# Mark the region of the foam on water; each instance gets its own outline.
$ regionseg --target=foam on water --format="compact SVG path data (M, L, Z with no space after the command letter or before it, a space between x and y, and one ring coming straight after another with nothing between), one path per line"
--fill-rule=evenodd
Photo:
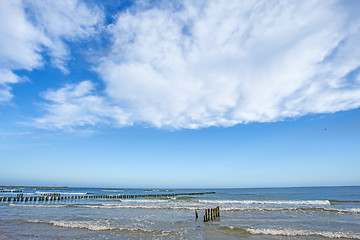
M88 193L86 192L63 192L47 191L45 192L41 191L37 191L34 193L39 194L56 194L71 195L85 195Z
M136 232L147 233L152 235L156 235L157 234L165 236L171 233L171 231L159 230L155 229L133 228L122 227L112 226L109 222L105 221L70 221L54 220L50 221L40 220L22 220L22 222L30 223L47 224L55 226L64 228L68 228L85 229L93 231L123 231Z
M109 209L113 208L122 209L159 209L182 210L199 210L218 205L220 206L222 211L277 211L282 212L293 211L291 212L300 211L309 211L322 212L320 211L336 214L344 214L348 213L353 214L360 214L360 208L336 208L333 206L326 204L322 206L318 205L302 205L298 204L292 205L284 204L286 205L266 204L239 204L237 200L235 205L233 201L206 201L206 205L204 202L182 201L178 201L174 202L170 200L161 200L157 199L153 200L149 199L136 200L132 199L133 200L120 200L112 201L112 203L105 203L100 201L96 203L85 202L80 204L79 202L72 203L67 202L49 203L10 203L9 207L34 207L57 208L65 207L84 208L90 208Z
M62 205L56 204L47 204L49 205L41 204L9 204L10 207L30 207L47 208L58 208L71 206L72 205L60 204Z
M360 234L349 233L343 232L319 231L306 230L286 229L278 229L256 228L250 228L244 227L242 229L251 234L259 235L263 235L284 236L320 236L322 237L335 239L340 238L356 239L360 239ZM230 230L235 228L230 226Z
M114 230L117 228L111 227L108 225L101 225L100 223L93 221L53 221L33 220L24 220L24 222L33 223L40 223L49 224L55 226L69 228L73 228L88 229L94 231L101 231L110 230Z
M110 190L105 189L101 191L105 192L124 192L124 190L111 190Z
M11 239L20 239L27 234L34 234L40 238L61 238L72 239L72 233L81 236L93 236L95 240L105 236L111 239L146 239L151 238L200 239L205 238L216 239L220 236L225 238L236 237L240 238L313 239L326 239L335 238L360 239L359 223L360 217L360 187L354 188L320 188L248 189L218 189L216 194L199 196L178 195L165 197L115 198L102 199L97 198L68 199L52 201L1 201L0 206L0 225L7 231L3 234ZM129 193L143 195L146 189L109 189L71 188L62 190L53 188L48 190L42 189L24 191L24 194L47 194L51 193L87 195L103 195L105 191L114 192L110 195ZM204 209L220 206L221 216L219 220L203 223ZM198 210L199 219L195 219L194 210ZM186 191L180 189L173 192L177 194ZM11 232L5 229L16 229Z
M258 200L199 200L199 202L206 203L230 204L235 204L254 205L264 205L268 204L279 205L330 205L330 202L327 200L306 200L290 201L286 201Z

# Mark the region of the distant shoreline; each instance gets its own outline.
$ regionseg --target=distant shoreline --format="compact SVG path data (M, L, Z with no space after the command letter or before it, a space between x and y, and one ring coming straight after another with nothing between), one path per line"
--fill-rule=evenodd
M16 187L31 188L69 188L69 186L39 186L23 185L0 185L0 187Z

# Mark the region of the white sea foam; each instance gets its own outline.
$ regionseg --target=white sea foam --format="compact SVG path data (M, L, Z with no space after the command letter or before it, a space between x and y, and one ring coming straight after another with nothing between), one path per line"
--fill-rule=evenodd
M140 228L131 228L121 227L111 226L110 222L104 221L68 221L54 220L50 221L38 220L23 220L24 222L33 223L49 224L55 226L65 228L70 228L87 229L93 231L107 231L111 230L124 231L137 231L146 233L150 233L152 234L157 233L165 236L172 232L168 231L162 230L156 230Z
M203 203L222 204L233 204L254 205L267 205L271 204L276 205L331 205L329 201L327 200L307 200L287 201L266 200L200 200L198 201Z
M138 205L125 204L122 202L111 204L104 203L98 204L34 204L12 203L8 205L11 207L27 207L50 208L62 208L66 207L85 208L110 209L157 209L180 210L202 210L208 207L201 204L194 204L190 203L184 204L174 204L170 203L162 204L136 204ZM321 211L328 212L336 214L360 214L360 208L348 208L350 209L342 208L315 207L308 206L302 207L295 207L277 208L262 206L259 207L255 206L251 206L229 207L226 206L221 208L222 211Z
M90 221L53 221L33 220L25 220L25 222L36 223L44 223L49 224L60 227L69 228L76 228L87 229L95 231L114 230L118 228L112 227L110 227L109 224L99 223L100 222Z
M107 208L111 209L115 208L120 209L160 209L187 210L192 210L201 209L201 208L194 206L179 206L159 205L130 205L110 204L94 205L88 204L90 205L83 204L85 205L75 205L76 207L91 208Z
M41 204L9 204L10 207L30 207L47 208L58 208L67 207L70 205L61 204L63 205L55 204L57 205L53 204L49 205Z
M360 208L351 208L349 209L335 209L333 210L341 212L346 213L360 213Z
M57 192L41 191L37 191L34 193L39 194L55 194L70 195L85 195L88 193L84 192Z
M319 231L306 230L284 229L276 229L256 228L242 228L249 233L259 235L263 235L284 236L321 236L323 237L336 239L337 238L359 239L360 239L360 234L350 233L341 232ZM229 228L232 229L234 228Z
M105 192L124 192L124 190L109 190L104 189L104 190L101 191Z
M121 202L128 203L167 203L168 201L169 200L157 199L141 199L137 200L131 199L121 199Z

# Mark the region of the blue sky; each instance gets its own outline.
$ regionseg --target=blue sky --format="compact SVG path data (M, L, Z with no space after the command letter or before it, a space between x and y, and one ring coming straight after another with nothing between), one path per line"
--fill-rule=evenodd
M108 1L101 3L94 1L36 1L4 0L0 5L0 184L39 184L83 186L130 187L251 187L341 185L359 185L360 121L360 34L360 1L196 1Z

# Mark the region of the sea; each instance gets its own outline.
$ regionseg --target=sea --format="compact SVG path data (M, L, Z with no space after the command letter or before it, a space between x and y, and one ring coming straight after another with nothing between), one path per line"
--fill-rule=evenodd
M153 195L134 198L124 199L120 198L102 199L71 199L52 201L40 201L0 202L0 239L138 239L271 239L360 239L360 187L356 186L349 187L312 187L278 188L172 189L92 188L70 187L63 188L55 187L6 187L0 188L0 197L15 197L21 193L24 197L54 195L66 196L123 195ZM220 216L204 223L205 209L220 207ZM181 193L195 193L198 192L216 192L212 194L196 195L181 195ZM194 214L198 211L198 219ZM160 196L166 194L170 196Z

